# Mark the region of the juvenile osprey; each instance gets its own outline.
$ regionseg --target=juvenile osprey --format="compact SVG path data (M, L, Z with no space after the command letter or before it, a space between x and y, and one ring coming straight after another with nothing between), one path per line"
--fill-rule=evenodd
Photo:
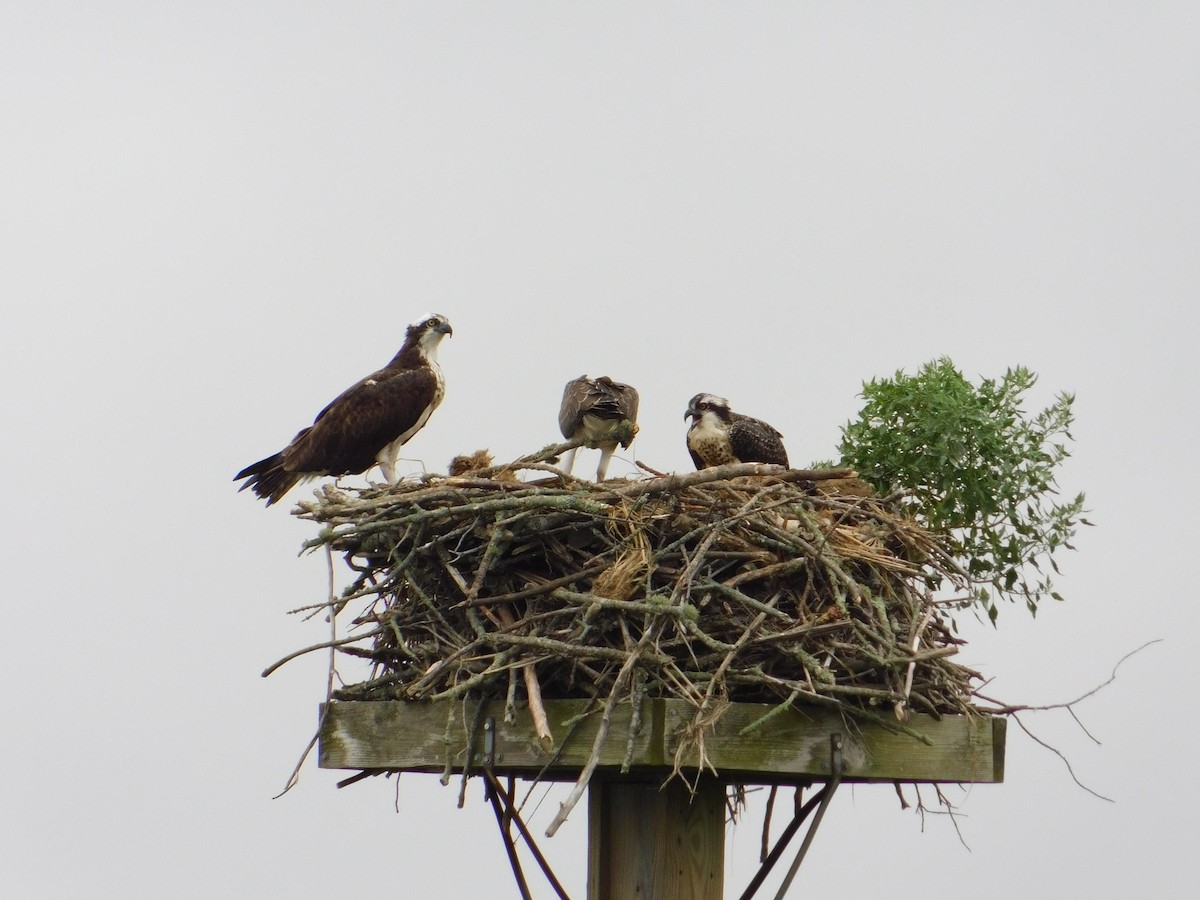
M431 313L408 326L405 343L389 363L344 391L318 414L312 426L302 429L282 451L243 468L233 480L247 479L239 490L250 487L270 505L279 500L298 482L323 475L360 474L377 464L388 483L395 482L395 463L401 446L423 427L444 396L444 380L435 355L442 338L453 333L446 317Z
M566 383L559 414L560 431L567 440L581 439L589 442L605 436L626 419L633 427L627 439L619 440L621 447L629 448L635 432L639 398L637 391L631 386L615 382L607 375L595 380L585 375ZM611 457L618 445L618 440L599 444L601 455L596 476L597 481L604 480ZM568 474L572 471L577 448L573 448L566 455L561 469Z
M689 403L685 416L693 418L687 433L688 450L698 470L729 463L761 462L788 466L788 458L779 432L763 421L730 411L727 399L702 392L694 396Z

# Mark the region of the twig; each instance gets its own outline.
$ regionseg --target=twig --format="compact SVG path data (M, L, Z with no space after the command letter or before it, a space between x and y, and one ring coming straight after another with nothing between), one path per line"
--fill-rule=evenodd
M1111 798L1107 797L1088 787L1081 782L1075 774L1070 762L1062 752L1039 738L1025 726L1016 712L1012 712L1008 714L1028 736L1041 746L1058 756L1065 766L1073 781L1082 789L1100 799L1111 803L1116 802Z
M1050 704L1037 706L1033 705L1008 705L976 691L975 696L994 704L995 708L991 711L998 714L1011 714L1024 711L1044 711L1065 708L1069 709L1084 700L1094 695L1115 681L1118 670L1125 661L1150 646L1163 641L1165 639L1153 639L1128 652L1119 659L1112 670L1110 677L1103 682L1071 701Z
M573 572L526 589L495 596L477 597L461 602L457 606L483 606L514 602L531 598L542 594L551 593L557 589L576 582L587 581L593 578L609 568L610 564L605 562L587 568L577 572Z
M897 702L894 707L896 717L902 721L907 718L907 712L905 704L911 694L916 665L915 656L919 646L922 634L932 618L936 607L929 604L919 624L914 630L909 649L915 657L907 666L903 689L902 688L903 699Z
M323 641L290 653L286 655L262 671L261 677L267 677L283 665L301 656L314 651L325 649L332 649L361 641L381 634L388 629L382 627L357 635L334 640Z
M540 686L533 663L526 663L522 667L526 688L530 711L536 735L543 748L549 750L553 748L554 742L542 698Z
M612 715L617 699L631 675L641 652L656 637L664 620L658 618L643 634L637 645L629 655L627 660L617 674L613 687L606 701L590 756L568 798L560 804L560 809L546 831L547 837L552 837L565 821L583 794L598 763L602 749L610 727Z
M300 771L309 754L315 746L324 727L332 699L335 670L335 648L338 642L336 629L335 582L331 549L327 546L326 558L328 570L328 583L330 639L327 643L330 651L329 665L326 688L326 699L322 707L316 731L305 748L283 789L274 799L284 795L298 783ZM271 668L263 673L263 678L270 673Z

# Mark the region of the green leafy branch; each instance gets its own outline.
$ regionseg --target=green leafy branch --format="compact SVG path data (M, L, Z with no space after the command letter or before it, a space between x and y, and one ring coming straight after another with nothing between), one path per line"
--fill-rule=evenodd
M864 406L857 419L842 427L841 458L881 493L904 490L913 515L946 539L949 550L976 586L969 602L979 603L994 623L999 613L994 598L1023 599L1032 615L1043 598L1063 599L1052 586L1050 572L1059 573L1054 553L1062 548L1073 549L1070 542L1083 518L1084 494L1060 503L1054 473L1070 452L1073 394L1060 393L1053 404L1030 416L1022 408L1024 397L1038 377L1024 367L1011 368L999 380L985 379L974 387L946 357L925 364L915 377L899 372L891 379L873 379L863 387Z

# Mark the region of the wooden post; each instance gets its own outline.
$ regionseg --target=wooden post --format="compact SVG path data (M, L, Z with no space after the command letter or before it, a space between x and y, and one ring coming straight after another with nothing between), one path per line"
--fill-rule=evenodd
M596 777L589 787L589 845L588 900L722 900L725 823L725 788L716 778L702 778L694 795L677 777L664 786L661 779L650 781Z

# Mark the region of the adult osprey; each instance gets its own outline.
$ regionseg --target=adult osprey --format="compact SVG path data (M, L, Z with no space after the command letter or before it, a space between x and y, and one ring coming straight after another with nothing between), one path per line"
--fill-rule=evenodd
M606 375L596 379L584 375L566 383L559 414L560 431L569 440L594 441L611 433L625 419L633 426L626 437L598 444L601 454L596 476L597 481L604 480L611 457L619 442L622 447L629 447L637 430L636 423L639 398L637 391L631 386L616 382ZM572 470L577 448L572 448L566 455L562 468L568 475Z
M239 490L250 488L270 506L301 481L325 475L360 474L377 464L389 484L395 482L395 463L401 446L420 430L444 397L444 380L435 355L442 338L453 333L446 317L432 313L409 325L403 346L386 366L359 381L337 397L318 414L312 426L302 429L282 451L243 468L233 480L247 479Z
M729 463L760 462L788 466L788 457L779 432L763 421L730 411L727 399L702 392L694 396L689 403L685 416L693 418L687 433L688 450L698 470Z

